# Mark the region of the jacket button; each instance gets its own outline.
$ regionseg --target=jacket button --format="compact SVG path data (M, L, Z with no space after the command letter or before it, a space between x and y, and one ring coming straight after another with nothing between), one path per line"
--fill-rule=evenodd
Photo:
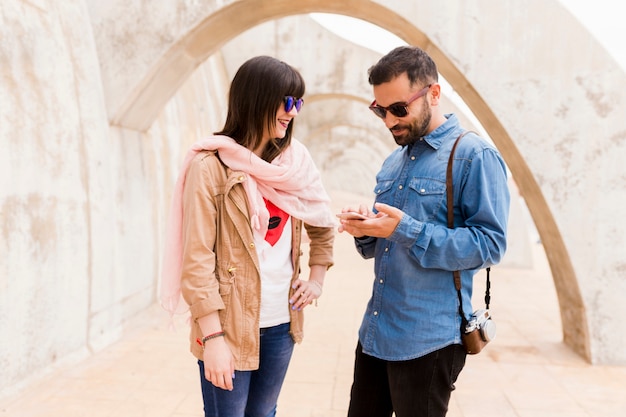
M251 242L249 246L251 247L249 248L254 248L255 246L254 242Z

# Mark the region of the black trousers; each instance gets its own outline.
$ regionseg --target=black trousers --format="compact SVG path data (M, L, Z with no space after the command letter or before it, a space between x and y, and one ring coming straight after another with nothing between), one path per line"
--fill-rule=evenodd
M447 413L451 392L455 389L454 384L465 363L466 353L462 345L451 345L416 359L405 361L386 361L364 354L360 343L358 343L355 355L354 377L351 394L348 417L391 417L394 411L397 417L444 417Z

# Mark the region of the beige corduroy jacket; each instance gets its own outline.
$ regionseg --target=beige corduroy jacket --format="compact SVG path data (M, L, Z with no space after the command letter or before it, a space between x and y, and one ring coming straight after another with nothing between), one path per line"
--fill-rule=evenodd
M186 176L183 198L183 262L181 289L183 297L190 307L191 316L190 349L196 358L203 359L203 348L196 340L203 337L197 319L218 310L226 341L234 354L236 370L256 370L259 365L259 323L261 286L259 263L249 219L246 193L242 184L246 175L239 171L234 171L222 164L215 151L204 151L197 154L191 163ZM323 265L329 268L333 263L333 253L334 229L315 227L304 224L310 240L309 265ZM294 268L293 280L297 279L300 273L301 242L303 221L292 218L292 257ZM290 309L291 319L290 332L295 342L300 343L303 337L303 312Z

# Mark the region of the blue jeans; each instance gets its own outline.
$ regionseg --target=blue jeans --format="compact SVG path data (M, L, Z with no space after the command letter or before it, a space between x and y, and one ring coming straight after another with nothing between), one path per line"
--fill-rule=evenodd
M357 344L354 373L348 417L391 417L393 411L397 417L443 417L447 414L449 400L457 378L465 364L466 354L463 346L456 344L451 345L416 359L404 361L386 361L364 354L360 343Z
M233 391L228 391L216 387L204 377L204 361L198 361L204 405L205 417L272 417L276 416L277 401L293 351L294 343L289 333L290 323L286 323L273 327L260 329L260 365L258 370L252 371L235 371L235 378L233 382Z

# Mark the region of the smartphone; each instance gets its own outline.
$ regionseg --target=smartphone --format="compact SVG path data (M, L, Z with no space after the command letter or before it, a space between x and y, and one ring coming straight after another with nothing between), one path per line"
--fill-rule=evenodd
M363 220L368 219L368 217L364 215L357 212L342 212L344 213L339 213L335 215L341 219L350 220Z

